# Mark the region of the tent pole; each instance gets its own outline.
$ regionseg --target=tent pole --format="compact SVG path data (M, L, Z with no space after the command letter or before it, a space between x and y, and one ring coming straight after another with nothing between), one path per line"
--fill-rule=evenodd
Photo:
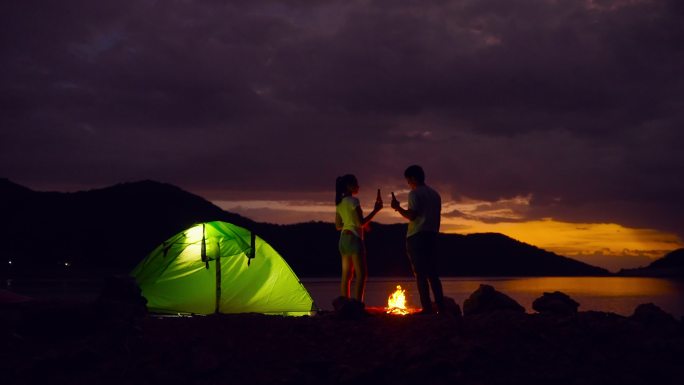
M248 257L248 267L252 261L250 260L255 258L255 252L256 244L255 246L256 240L256 235L252 230L250 233L250 249Z
M201 260L206 263L205 264L206 269L210 268L209 267L209 260L206 254L206 240L205 225L203 222L202 226L202 230L203 234L202 233L201 250Z
M215 312L217 315L220 311L221 287L221 268L220 259L221 257L220 244L221 243L217 242L217 255L215 259L216 266L215 271L216 269L216 295Z

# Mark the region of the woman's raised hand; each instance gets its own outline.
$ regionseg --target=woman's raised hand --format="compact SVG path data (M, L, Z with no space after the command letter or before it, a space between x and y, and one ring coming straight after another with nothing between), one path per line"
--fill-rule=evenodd
M377 194L375 203L374 208L375 211L378 211L382 209L383 207L383 203L380 189L377 189Z

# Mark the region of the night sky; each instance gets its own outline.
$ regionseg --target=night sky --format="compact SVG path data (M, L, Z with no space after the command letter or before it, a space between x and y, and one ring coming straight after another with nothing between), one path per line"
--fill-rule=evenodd
M270 1L21 0L0 3L0 176L38 190L74 191L145 179L171 183L254 219L282 223L332 219L334 177L351 172L359 177L362 203L369 209L377 187L396 191L405 204L404 167L416 162L425 168L428 182L443 194L444 232L498 231L530 243L609 268L638 266L684 244L684 3L680 0L641 0ZM378 218L385 223L401 220L389 207Z

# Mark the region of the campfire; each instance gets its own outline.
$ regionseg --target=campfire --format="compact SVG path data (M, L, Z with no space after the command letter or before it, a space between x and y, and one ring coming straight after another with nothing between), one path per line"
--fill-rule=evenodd
M410 313L409 309L406 306L406 297L405 290L401 288L398 284L395 291L389 296L386 311L387 314L402 315L406 315Z

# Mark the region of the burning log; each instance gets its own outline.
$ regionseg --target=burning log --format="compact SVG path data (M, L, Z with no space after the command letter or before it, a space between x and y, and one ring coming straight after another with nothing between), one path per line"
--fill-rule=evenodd
M398 284L395 291L389 296L386 310L386 314L403 315L411 314L410 313L406 306L406 297L405 290L401 288Z

